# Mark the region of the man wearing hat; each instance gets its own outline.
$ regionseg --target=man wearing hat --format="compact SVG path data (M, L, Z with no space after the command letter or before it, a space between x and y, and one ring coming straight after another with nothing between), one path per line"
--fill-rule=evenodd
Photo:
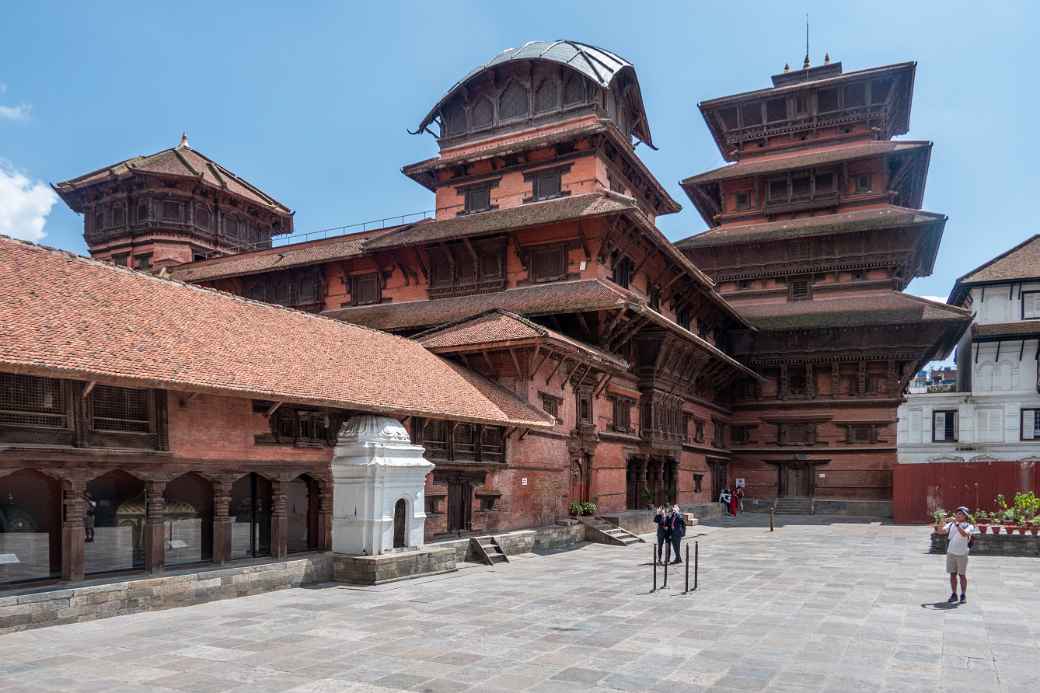
M961 604L966 604L966 588L967 584L966 571L968 559L970 538L976 530L969 520L968 507L962 506L956 509L954 520L944 525L948 536L948 544L946 562L947 570L950 580L951 594L947 602L952 603L958 602L957 591L957 582L959 577L961 592L959 600Z

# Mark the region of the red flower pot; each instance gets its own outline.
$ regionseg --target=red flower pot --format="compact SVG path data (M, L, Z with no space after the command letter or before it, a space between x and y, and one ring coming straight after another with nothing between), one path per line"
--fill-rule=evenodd
M1007 535L1012 535L1017 527L1014 525L1004 525L1005 530Z
M988 530L988 525L984 524L980 524L976 526L979 530L981 535L982 534L986 534Z
M1023 526L1019 526L1017 527L1019 535L1025 535L1027 530L1027 527Z

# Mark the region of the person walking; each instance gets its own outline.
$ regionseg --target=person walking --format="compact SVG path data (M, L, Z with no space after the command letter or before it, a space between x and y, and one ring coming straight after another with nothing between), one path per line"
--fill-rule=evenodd
M944 526L948 536L948 545L946 557L946 569L949 576L951 594L947 602L952 603L958 603L957 586L959 576L961 594L959 600L960 604L966 604L966 591L967 583L966 570L972 535L975 531L975 527L970 523L968 507L962 506L956 510L953 521L948 523Z
M682 562L681 555L681 543L686 531L685 519L678 505L672 505L671 513L669 517L670 540L672 548L673 558L672 563L677 564Z
M720 493L718 500L722 506L723 514L730 514L730 504L732 499L732 495L727 487L724 487Z
M669 522L669 517L667 512L663 506L658 506L655 510L654 521L657 526L657 563L662 565L663 559L664 547L668 542L670 537Z

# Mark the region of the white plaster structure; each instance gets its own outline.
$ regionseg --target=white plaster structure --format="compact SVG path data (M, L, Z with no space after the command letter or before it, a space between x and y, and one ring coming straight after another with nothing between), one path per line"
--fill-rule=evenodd
M1040 270L1018 257L1019 276L1005 268L1022 249L1040 241L1035 238L960 278L950 299L974 311L972 324L957 346L958 392L911 394L898 410L898 462L903 463L1040 460L1040 384L1038 380L1038 350L1040 346L1040 281L1030 281ZM995 266L1003 272L984 273ZM994 275L1007 277L1007 281L994 280Z
M409 434L399 421L392 418L370 415L358 415L346 421L340 429L331 467L334 483L332 545L334 552L353 555L378 555L395 549L395 510L398 523L403 522L403 531L398 527L398 540L405 547L422 547L424 540L425 511L424 488L425 477L435 466L423 457L424 447L411 444ZM404 502L403 514L398 509L398 501Z

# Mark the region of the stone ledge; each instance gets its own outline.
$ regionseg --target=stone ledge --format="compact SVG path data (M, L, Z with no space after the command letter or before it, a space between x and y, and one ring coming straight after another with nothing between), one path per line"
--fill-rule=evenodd
M426 547L426 548L387 553L374 556L337 554L333 554L333 579L338 582L357 585L377 585L395 581L448 573L456 571L456 550L451 547Z
M1021 557L1040 557L1040 536L1026 535L1010 535L1004 534L996 535L988 534L976 534L974 544L970 551L971 555L991 555ZM932 532L929 552L935 554L946 554L948 539L946 534Z

